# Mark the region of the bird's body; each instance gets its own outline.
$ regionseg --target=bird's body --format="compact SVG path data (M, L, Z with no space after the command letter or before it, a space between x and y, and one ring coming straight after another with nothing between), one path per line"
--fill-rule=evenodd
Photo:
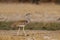
M28 24L28 21L26 20L21 20L17 21L11 24L13 25L10 27L20 27L24 26Z
M14 22L11 27L18 27L19 28L17 32L17 35L19 35L20 29L21 27L23 30L23 32L26 37L26 34L24 30L25 26L29 23L28 22L27 20L20 20L15 22Z
M26 14L25 17L27 19L17 21L11 24L13 25L10 27L18 27L19 28L17 32L17 36L18 34L19 36L20 28L23 28L24 35L26 36L26 33L24 29L26 25L30 23L31 19L30 21L30 13Z

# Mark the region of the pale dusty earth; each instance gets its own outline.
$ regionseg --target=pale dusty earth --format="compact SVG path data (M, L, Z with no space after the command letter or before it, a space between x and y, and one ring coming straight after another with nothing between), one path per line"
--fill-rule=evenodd
M1 19L3 22L6 18L8 22L9 21L15 21L26 18L23 16L28 13L31 13L31 21L38 21L36 20L41 21L48 21L46 20L51 21L57 21L58 18L60 18L60 5L52 3L42 3L38 5L34 4L26 3L0 3L0 17L4 19Z
M60 30L58 31L52 31L40 30L27 30L25 31L27 35L28 34L30 36L24 36L22 30L20 32L20 36L17 36L16 34L17 30L0 30L0 39L3 40L60 40Z

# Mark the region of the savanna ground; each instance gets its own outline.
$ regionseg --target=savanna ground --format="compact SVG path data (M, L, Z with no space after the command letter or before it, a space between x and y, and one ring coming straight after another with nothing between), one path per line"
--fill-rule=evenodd
M8 20L13 20L14 21L16 18L18 19L21 18L22 15L24 15L24 13L31 13L33 16L32 19L35 19L37 17L38 18L39 17L40 19L46 17L44 15L46 15L47 16L48 15L48 17L54 17L54 18L57 18L60 17L60 5L57 5L57 4L51 4L51 3L49 3L47 4L47 3L44 3L44 4L39 4L39 5L36 5L36 4L30 4L28 3L28 4L26 3L26 4L22 4L22 3L13 3L13 4L10 3L7 4L7 3L0 3L0 13L3 17L7 17L8 18ZM36 40L60 40L60 30L57 30L55 31L54 29L56 29L56 28L58 29L60 29L60 24L52 24L53 27L52 27L53 29L52 30L51 31L47 31L47 30L49 30L49 27L51 27L49 23L48 26L47 25L48 29L46 30L46 31L45 30L26 30L26 32L29 36L23 36L23 35L20 36L16 36L16 32L17 32L17 30L0 30L0 40L28 40L29 39L29 40L32 40L32 38L36 39ZM5 29L6 25L8 26L8 23L6 23L6 25L5 25L5 23L3 23L4 25L3 26L2 25L0 25L0 29ZM38 28L42 28L40 26L43 26L43 25L38 25ZM43 29L47 29L44 26ZM21 30L20 34L23 34ZM43 16L40 16L39 14L43 15ZM55 26L58 25L58 28ZM38 12L38 16L36 16ZM34 24L32 26L37 24ZM2 26L3 28L1 28L1 26ZM9 29L8 27L6 29ZM53 32L52 30L54 30ZM55 15L55 16L52 15ZM50 16L49 15L50 15ZM35 26L34 27L35 27ZM37 27L37 26L36 27ZM49 27L48 26L49 26ZM35 28L36 29L36 28Z
M10 31L6 30L8 31L4 30L0 30L0 40L34 40L32 39L37 40L60 40L60 31L49 31L43 30L45 31L41 30L26 30L26 33L30 36L25 36L22 34L22 30L20 33L22 35L18 36L16 34L17 30L8 30Z
M40 3L39 5L27 3L0 3L0 16L6 18L8 19L6 20L12 21L17 20L24 19L24 15L28 13L31 13L32 17L31 15L31 20L34 21L38 21L36 20L41 21L48 21L46 20L51 21L49 20L54 21L56 21L60 16L60 5L59 4L49 3ZM38 16L37 17L37 15L38 15Z

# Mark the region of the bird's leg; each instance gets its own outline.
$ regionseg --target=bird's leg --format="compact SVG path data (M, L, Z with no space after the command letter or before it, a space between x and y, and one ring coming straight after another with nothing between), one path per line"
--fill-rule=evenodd
M17 32L17 35L19 35L20 30L20 26Z
M26 33L24 29L25 25L23 28L24 35L26 36Z

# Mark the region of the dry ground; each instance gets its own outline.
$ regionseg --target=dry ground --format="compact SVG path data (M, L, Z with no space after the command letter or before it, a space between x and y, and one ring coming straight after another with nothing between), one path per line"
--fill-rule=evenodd
M37 30L26 30L26 33L30 35L29 36L25 36L21 35L20 36L16 36L16 30L8 30L10 31L4 30L0 30L0 40L33 40L31 39L40 40L60 40L60 31L49 31ZM22 32L21 30L20 35Z
M38 13L43 13L41 14L45 13L50 14L51 13L52 14L53 13L58 15L59 13L60 15L60 5L49 3L47 3L43 4L43 3L38 5L34 4L24 3L0 3L0 15L2 13L7 14L11 14L15 13L13 14L17 13L21 14L28 13L33 13L33 14L37 12Z
M56 21L58 17L59 19L60 15L60 5L49 3L43 3L38 5L34 4L24 3L0 3L0 17L2 17L6 18L7 17L9 19L6 19L11 21L11 20L15 21L13 20L19 20L25 17L23 16L27 13L31 13L32 15L31 20L32 18L32 22L34 20L35 21L40 20L38 21L43 20L43 17L46 22L46 18L48 20L52 20Z

